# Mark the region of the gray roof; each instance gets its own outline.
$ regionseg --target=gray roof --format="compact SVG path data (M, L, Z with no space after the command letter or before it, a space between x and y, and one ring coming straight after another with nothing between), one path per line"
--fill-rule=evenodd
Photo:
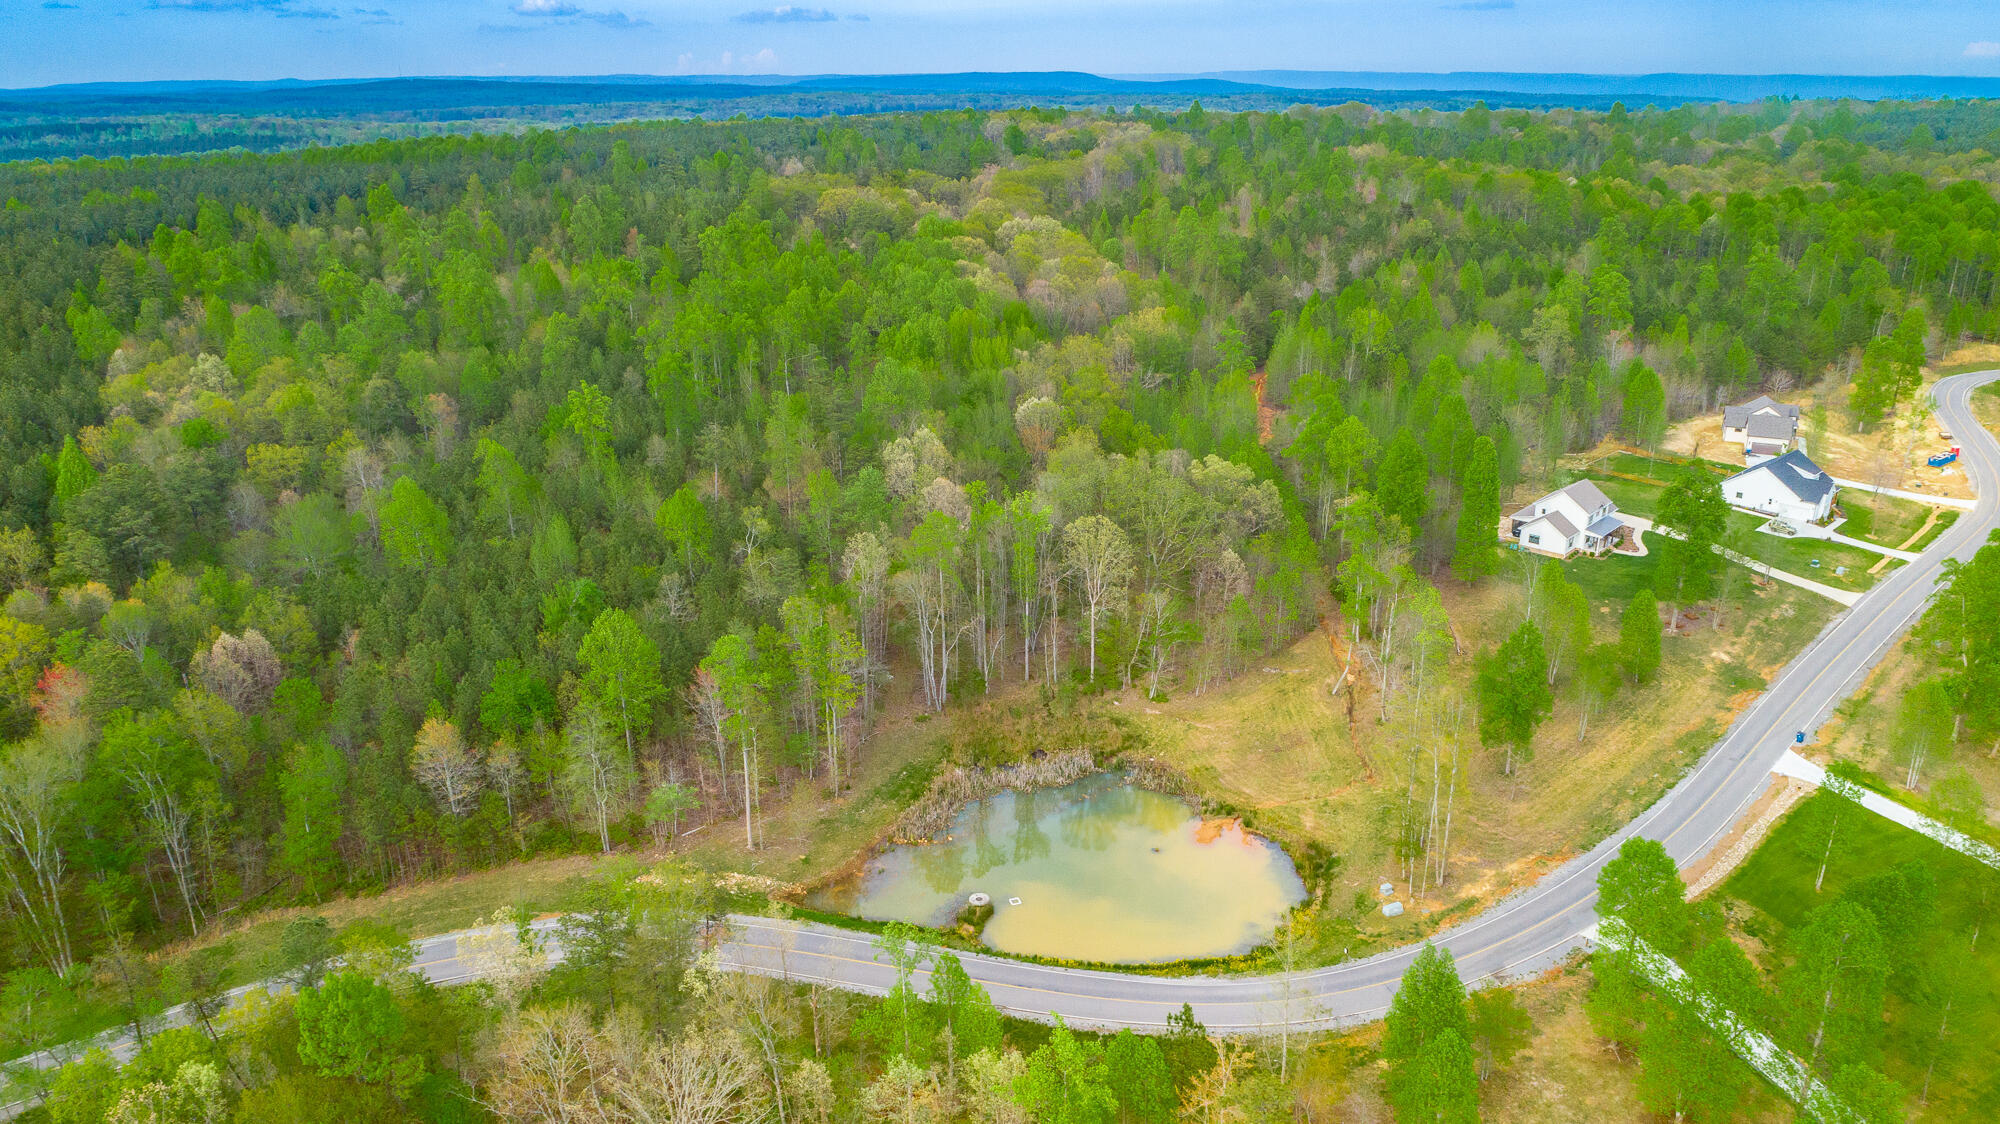
M1615 516L1606 515L1591 523L1587 529L1588 533L1601 538L1610 534L1624 526L1623 522Z
M1800 413L1800 407L1779 403L1767 396L1760 396L1750 402L1741 405L1725 406L1723 420L1725 426L1731 428L1744 428L1750 417L1759 411L1768 408L1776 410L1779 414L1796 422Z
M1580 506L1587 512L1595 510L1612 502L1593 481L1587 479L1579 480L1552 494L1566 495Z
M1612 501L1591 481L1585 478L1556 491L1545 495L1509 515L1510 519L1524 524L1544 517L1556 520L1566 536L1574 535L1576 528L1566 518L1551 510L1540 515L1534 514L1538 508L1544 507L1556 496L1566 496L1573 502L1579 505L1587 515L1601 507L1611 505Z
M1800 501L1814 504L1836 489L1831 477L1827 475L1801 451L1795 450L1733 475L1730 480L1767 470Z
M1534 522L1545 520L1552 524L1566 540L1573 537L1576 533L1576 529L1560 511L1551 511L1539 517L1528 521L1530 525Z
M1789 439L1796 434L1797 420L1796 416L1789 416L1761 413L1751 415L1748 419L1748 425L1743 427L1748 437L1763 439Z

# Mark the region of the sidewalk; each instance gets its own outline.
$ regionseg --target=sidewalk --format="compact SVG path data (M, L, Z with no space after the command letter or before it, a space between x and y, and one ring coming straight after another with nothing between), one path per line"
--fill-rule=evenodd
M2000 851L1981 841L1972 838L1887 796L1835 779L1829 784L1824 767L1802 757L1795 750L1788 750L1772 769L1775 774L1793 777L1819 787L1824 787L1883 817L1923 834L1944 846L2000 870Z
M1595 937L1605 946L1627 952L1636 968L1665 993L1688 1007L1756 1072L1814 1119L1844 1123L1858 1118L1823 1085L1798 1058L1695 985L1695 981L1670 958L1640 939L1621 919L1614 917L1601 921Z
M1842 590L1770 566L1716 545L1712 548L1729 560L1778 581L1818 594L1845 606L1851 606L1861 599L1862 593ZM1657 529L1650 519L1624 513L1625 522L1643 532L1668 533Z
M1892 558L1913 561L1921 557L1920 553L1885 546L1841 534L1837 530L1838 524L1823 526L1809 523L1795 524L1796 534L1792 536L1785 536L1769 530L1770 518L1767 513L1738 508L1736 510L1766 518L1767 522L1758 528L1759 533L1768 534L1778 537L1810 538L1847 545Z

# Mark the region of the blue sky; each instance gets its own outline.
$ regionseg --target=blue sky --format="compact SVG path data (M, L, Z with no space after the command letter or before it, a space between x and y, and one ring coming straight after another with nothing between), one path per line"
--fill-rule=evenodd
M430 74L851 73L1074 69L1113 74L1276 68L1326 70L1800 73L2000 75L2000 2L1978 0L1352 0L1225 3L1214 0L851 0L829 0L831 7L675 0L0 0L0 88L99 80L315 78Z

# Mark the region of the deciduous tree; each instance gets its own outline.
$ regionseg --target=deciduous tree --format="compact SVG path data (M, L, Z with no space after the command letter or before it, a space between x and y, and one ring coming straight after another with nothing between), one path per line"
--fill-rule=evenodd
M1134 570L1133 553L1129 539L1121 528L1103 515L1091 515L1074 521L1063 531L1065 565L1085 603L1086 627L1089 639L1089 675L1095 681L1097 662L1097 642L1101 617L1122 602Z
M426 720L417 733L411 752L411 772L442 807L452 816L462 816L471 810L484 780L478 757L468 745L455 724L436 718Z
M623 730L627 756L634 754L633 733L635 723L651 726L651 706L664 694L658 649L628 614L618 609L607 609L598 615L577 651L586 690L607 711L616 711Z

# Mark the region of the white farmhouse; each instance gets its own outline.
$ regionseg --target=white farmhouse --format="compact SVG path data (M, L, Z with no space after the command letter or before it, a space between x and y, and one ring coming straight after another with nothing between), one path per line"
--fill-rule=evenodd
M1779 403L1767 396L1760 397L1741 405L1725 406L1723 413L1723 440L1743 446L1746 465L1754 465L1802 446L1797 434L1801 412L1799 406Z
M1832 479L1798 449L1780 456L1763 461L1722 481L1723 496L1730 506L1801 523L1826 521L1837 489Z
M1618 517L1616 505L1590 480L1581 480L1546 495L1523 507L1508 517L1506 536L1528 551L1561 558L1579 552L1597 554L1613 548L1623 541L1625 525Z

